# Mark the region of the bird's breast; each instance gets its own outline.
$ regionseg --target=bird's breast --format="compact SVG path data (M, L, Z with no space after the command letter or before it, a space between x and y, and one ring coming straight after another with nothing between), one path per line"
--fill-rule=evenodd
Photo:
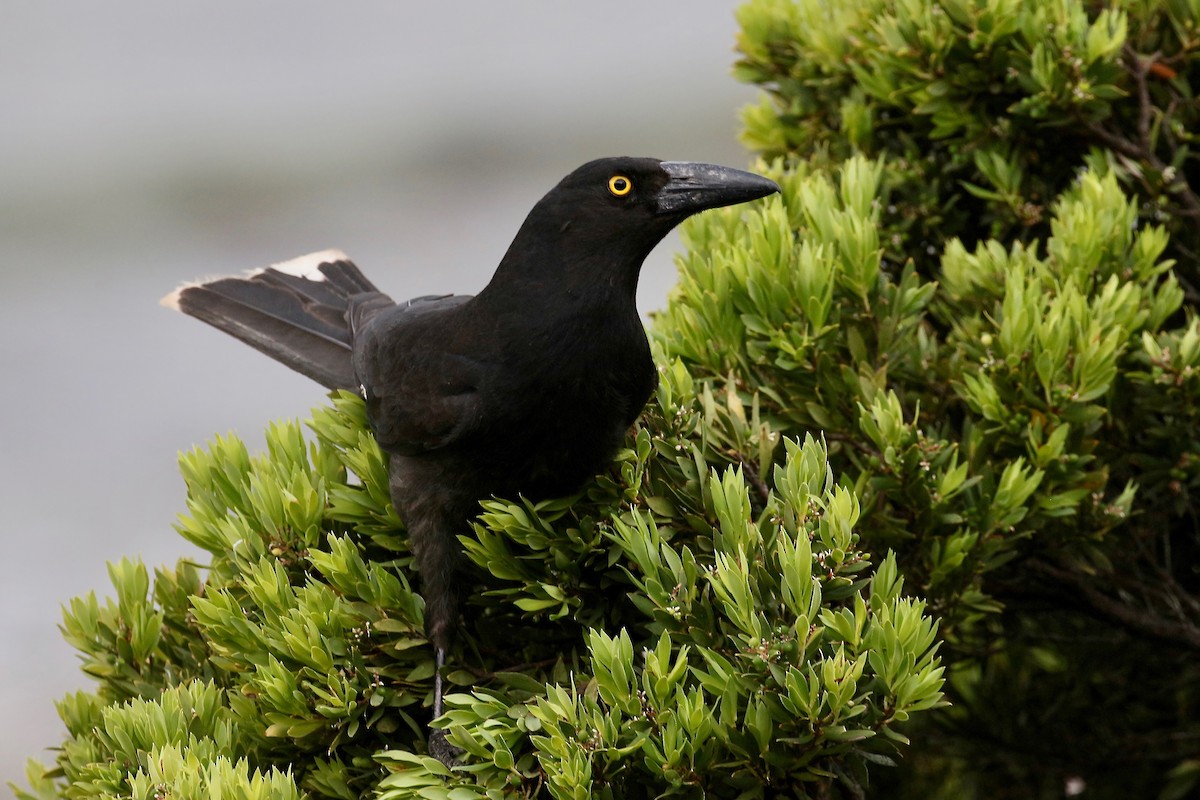
M525 351L510 354L510 360L497 376L505 407L495 415L495 425L486 437L481 437L482 453L504 453L496 466L499 473L520 482L505 488L534 498L568 494L605 467L620 446L630 425L634 422L655 388L657 375L640 319L631 324L614 324L610 318L587 326L561 326L527 342Z

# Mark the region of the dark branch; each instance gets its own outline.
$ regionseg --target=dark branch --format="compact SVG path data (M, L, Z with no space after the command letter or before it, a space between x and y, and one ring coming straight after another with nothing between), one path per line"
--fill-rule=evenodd
M1103 592L1094 586L1082 574L1035 559L1028 562L1030 567L1074 591L1079 599L1095 612L1119 624L1134 634L1146 635L1200 651L1200 627L1190 623L1167 620L1146 610L1135 608Z
M1144 58L1138 55L1127 43L1124 47L1124 53L1128 66L1136 84L1139 103L1139 113L1137 123L1137 130L1141 148L1146 152L1153 152L1153 145L1150 134L1150 122L1153 111L1153 106L1150 99L1147 77L1150 66L1158 60L1160 53L1157 52Z
M1092 121L1080 121L1090 137L1117 153L1148 165L1162 176L1165 190L1179 201L1182 207L1177 213L1187 217L1200 218L1200 199L1185 180L1177 177L1168 181L1167 166L1156 154L1150 130L1154 107L1150 95L1147 77L1150 67L1160 59L1160 53L1155 53L1144 57L1139 55L1126 45L1125 52L1127 66L1135 83L1139 105L1138 116L1136 124L1138 138L1135 142Z

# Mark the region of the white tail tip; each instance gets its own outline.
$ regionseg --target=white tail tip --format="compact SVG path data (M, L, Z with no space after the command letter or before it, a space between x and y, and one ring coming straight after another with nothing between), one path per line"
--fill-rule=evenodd
M320 264L341 261L349 261L348 257L342 250L329 249L312 253L272 265L267 268L312 281L325 281L326 277L319 269ZM216 280L224 280L223 276L194 282L185 283L159 301L162 306L180 311L180 299L183 292L190 288L203 286ZM265 272L264 267L245 272L242 277L248 279Z
M338 261L349 261L348 256L342 251L335 249L328 249L295 258L287 261L271 265L270 269L314 281L324 281L325 277L318 269L321 264Z

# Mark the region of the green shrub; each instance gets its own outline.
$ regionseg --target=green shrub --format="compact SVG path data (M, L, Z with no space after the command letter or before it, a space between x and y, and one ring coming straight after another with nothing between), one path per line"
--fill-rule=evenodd
M753 0L739 10L741 58L736 75L767 90L760 103L744 111L744 141L767 157L787 155L833 163L856 153L888 157L887 184L895 190L882 220L890 252L902 264L910 256L925 275L936 276L936 257L946 242L960 237L970 249L987 237L1004 242L1046 240L1056 199L1074 183L1084 163L1104 162L1135 201L1141 221L1165 225L1172 238L1170 256L1179 258L1179 276L1191 289L1200 279L1196 253L1200 252L1200 176L1193 150L1200 114L1191 89L1200 75L1200 4L1193 0L1123 0L1109 4L1071 0L1029 3L1018 0Z
M134 796L199 797L210 791L259 795L392 798L762 796L772 787L858 785L869 762L888 762L905 740L895 725L941 702L935 624L920 601L901 594L902 580L890 556L877 563L857 545L858 502L852 490L836 485L820 439L783 440L723 381L696 383L681 364L665 361L658 396L613 469L578 497L537 504L499 499L486 502L474 535L461 537L477 571L460 647L452 654L446 714L439 723L465 755L454 772L424 754L434 664L423 630L423 603L412 587L409 542L387 499L385 460L366 430L362 402L345 393L314 413L310 443L296 423L272 426L266 454L252 458L232 436L181 457L189 508L178 532L211 555L204 582L192 564L157 573L153 588L142 565L125 561L111 568L118 600L101 604L92 596L71 602L63 626L100 688L70 697L59 706L71 734L50 777L31 767L35 796L76 798Z
M893 548L912 587L941 618L952 706L914 734L917 746L880 797L1061 797L1068 786L1094 797L1185 796L1197 785L1196 650L1200 643L1195 492L1200 469L1196 402L1200 331L1194 316L1198 272L1192 86L1200 77L1200 4L1184 2L1052 3L851 0L783 2L760 0L743 6L738 75L767 89L760 103L745 110L746 142L776 163L786 189L781 203L761 225L721 224L711 215L695 224L680 286L656 333L698 378L735 374L764 387L762 413L782 434L821 429L831 445L831 462L862 498L862 535L868 549Z

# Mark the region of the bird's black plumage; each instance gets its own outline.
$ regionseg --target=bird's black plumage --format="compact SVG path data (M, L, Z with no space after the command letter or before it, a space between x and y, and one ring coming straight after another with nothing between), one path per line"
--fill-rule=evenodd
M182 287L165 302L220 328L330 388L350 388L363 394L373 434L389 456L391 498L408 527L422 584L429 635L440 652L449 647L457 617L462 556L456 537L466 532L480 500L493 495L543 498L570 493L601 469L612 456L654 389L657 376L634 297L645 255L680 221L701 210L755 199L779 190L773 182L751 173L710 165L636 158L594 160L571 173L534 206L488 284L475 296L426 297L397 305L377 290L340 252L328 251L247 275Z

